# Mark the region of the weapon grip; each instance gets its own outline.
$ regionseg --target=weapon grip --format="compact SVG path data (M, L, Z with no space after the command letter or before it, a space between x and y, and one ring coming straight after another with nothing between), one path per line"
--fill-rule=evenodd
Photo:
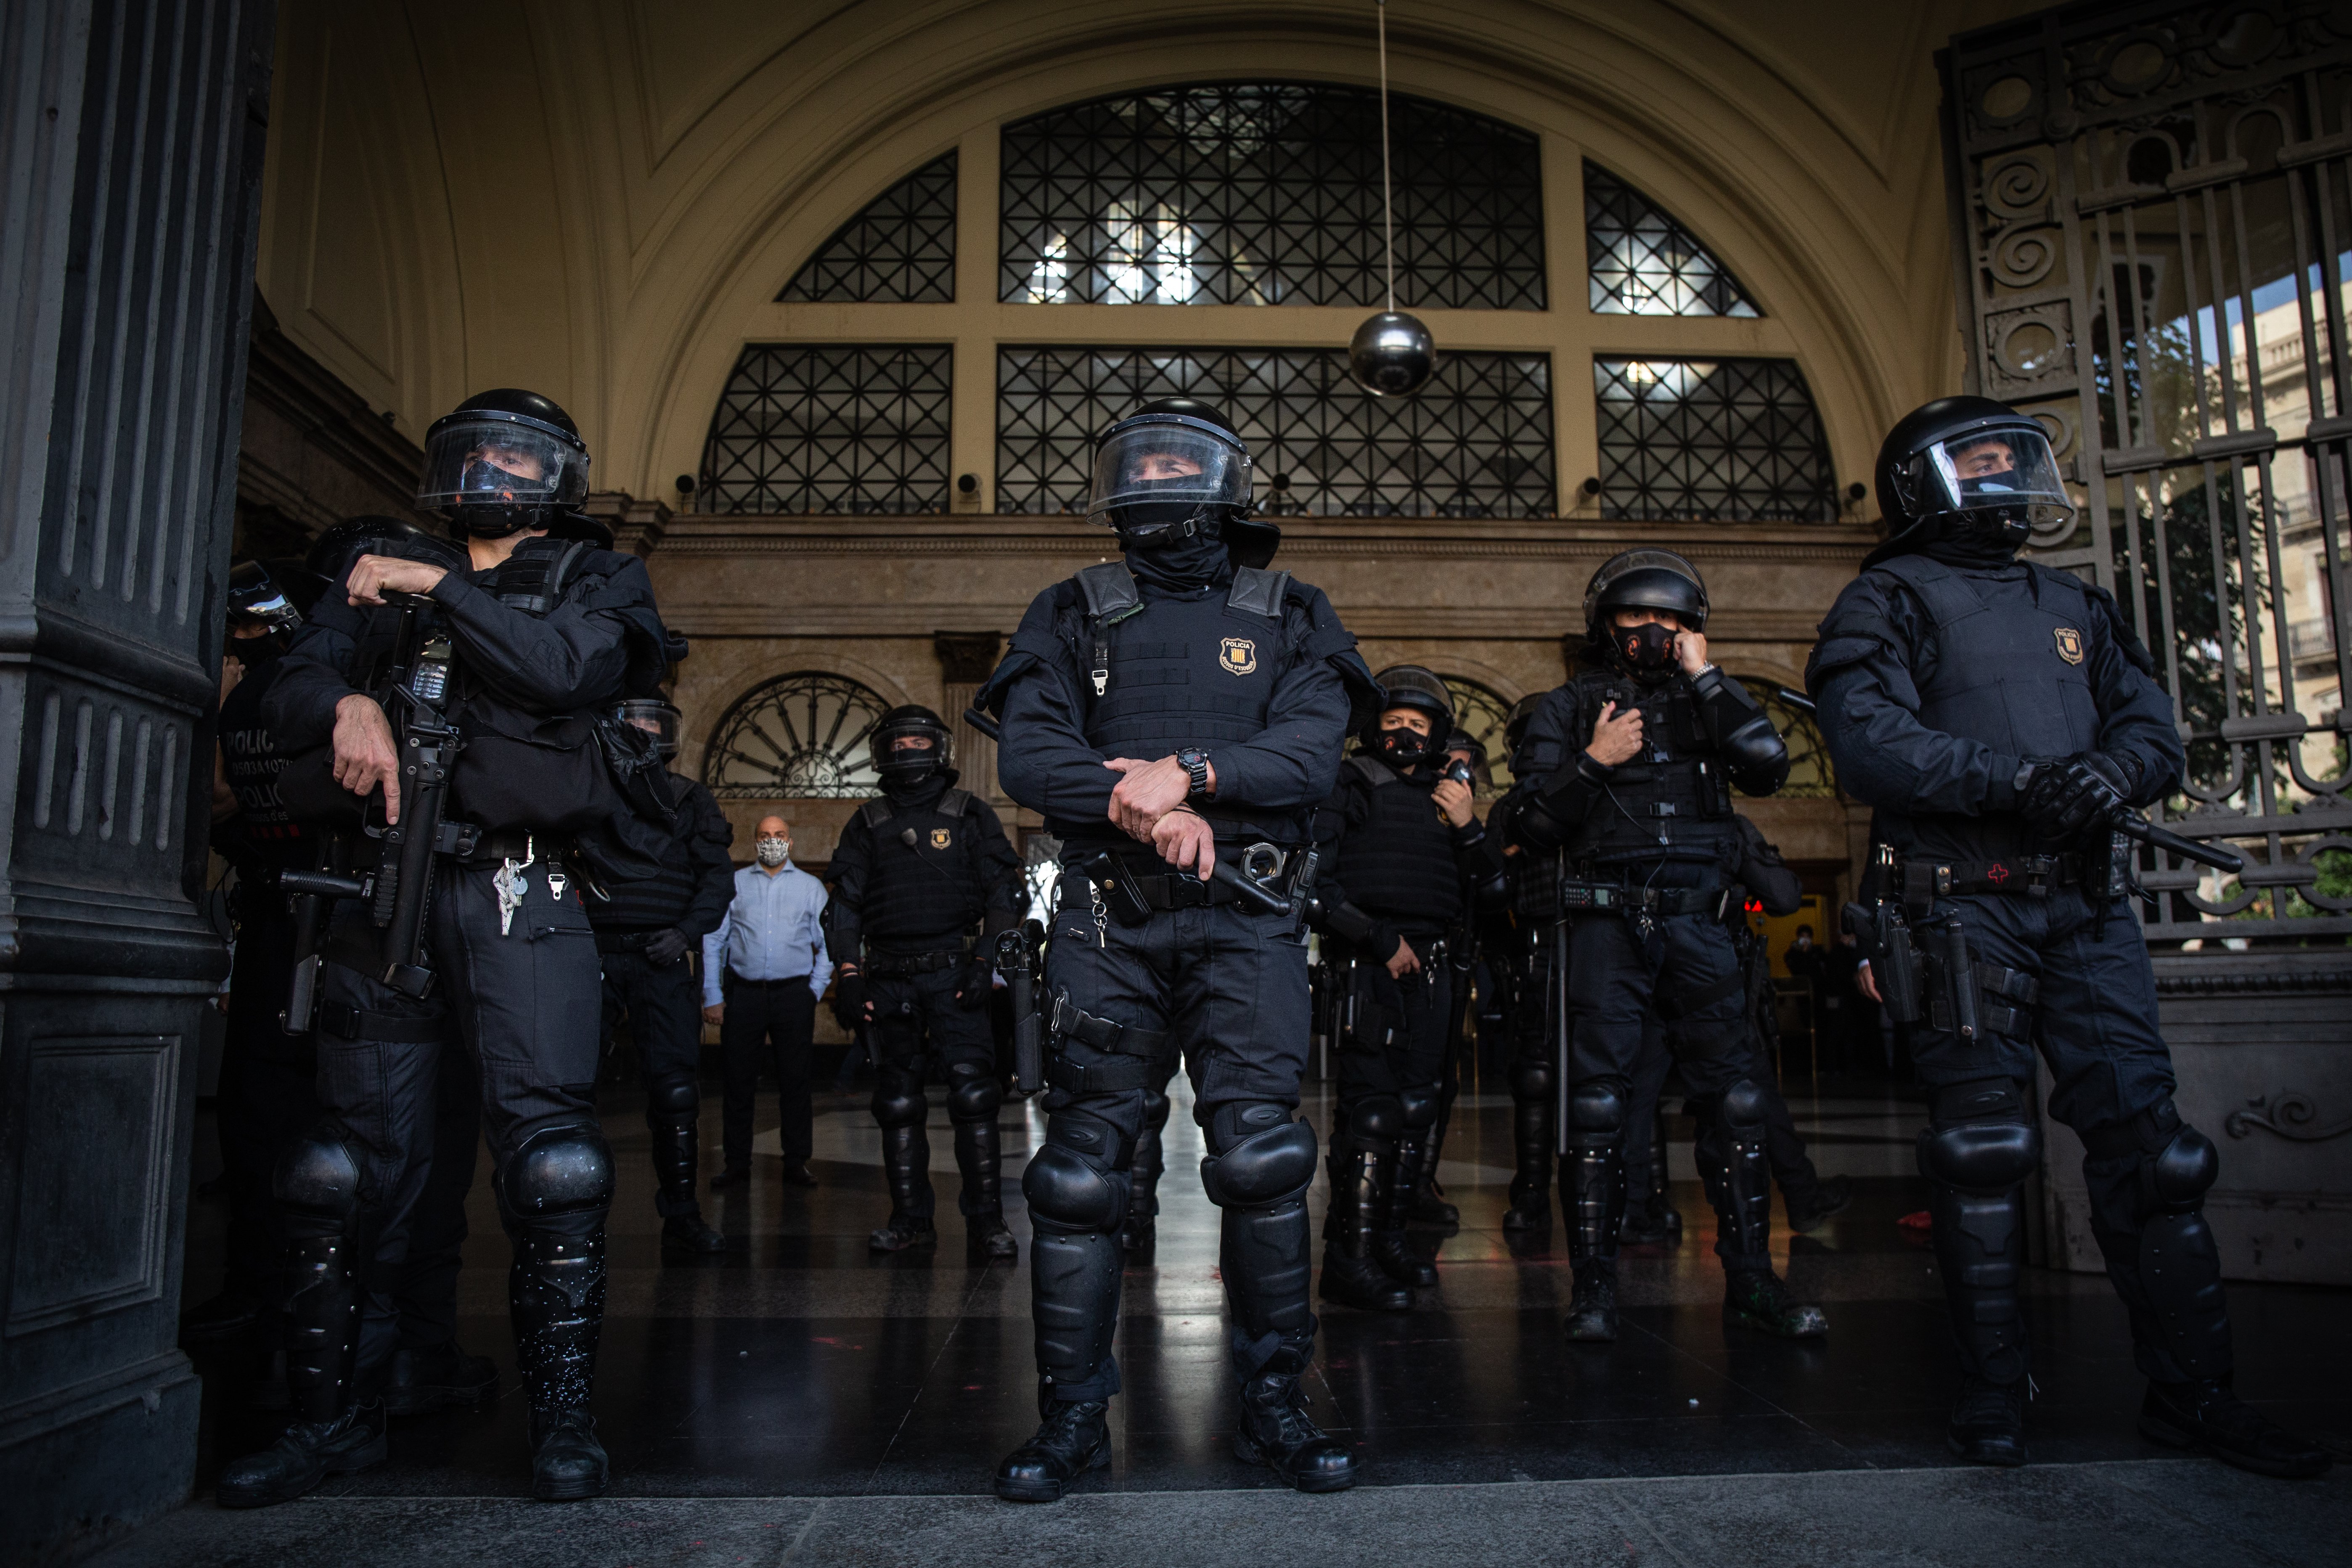
M1044 1086L1044 1049L1041 1020L1035 1006L1034 953L1025 927L1003 932L997 939L998 967L1006 973L1011 991L1014 1019L1014 1090L1024 1098L1036 1094Z
M1219 858L1213 864L1213 879L1234 889L1243 902L1252 905L1261 912L1284 917L1296 913L1291 902L1276 894L1228 862Z

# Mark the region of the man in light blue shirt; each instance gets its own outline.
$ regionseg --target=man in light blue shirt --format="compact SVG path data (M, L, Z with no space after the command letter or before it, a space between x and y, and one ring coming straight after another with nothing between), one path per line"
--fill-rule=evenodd
M748 1184L759 1070L772 1050L780 1092L784 1182L791 1185L815 1186L807 1164L812 1151L811 1058L815 1002L825 991L832 972L819 920L829 896L822 881L791 864L791 828L782 817L762 817L755 831L756 864L736 870L734 898L720 926L703 939L705 1021L719 1025L725 1064L723 1128L725 1170L710 1183L715 1190Z

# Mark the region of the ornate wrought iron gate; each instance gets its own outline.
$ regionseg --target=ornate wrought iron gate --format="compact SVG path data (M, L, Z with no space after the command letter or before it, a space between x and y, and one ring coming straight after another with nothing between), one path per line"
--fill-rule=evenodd
M2347 461L2352 461L2352 9L2318 0L2243 0L2192 5L2099 0L1959 36L1941 57L1948 189L1972 389L2028 410L2048 426L2083 506L2074 522L2033 542L2038 556L2115 590L2171 692L2189 758L2186 784L2165 812L2178 832L2230 842L2250 863L2233 879L2157 855L2144 862L2147 918L2187 1114L2222 1142L2226 1173L2213 1209L2233 1274L2352 1279L2352 1148L2330 1141L2352 1131L2352 822L2345 693L2352 673L2352 554L2347 554ZM2050 1167L2053 1248L2096 1267L2079 1221L2072 1139L2058 1138Z

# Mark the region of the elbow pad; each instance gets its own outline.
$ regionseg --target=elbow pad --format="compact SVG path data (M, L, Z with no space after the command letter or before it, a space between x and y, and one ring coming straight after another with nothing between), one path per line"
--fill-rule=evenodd
M1759 710L1724 738L1722 748L1729 774L1741 790L1751 796L1769 796L1786 783L1790 769L1787 746L1766 715Z

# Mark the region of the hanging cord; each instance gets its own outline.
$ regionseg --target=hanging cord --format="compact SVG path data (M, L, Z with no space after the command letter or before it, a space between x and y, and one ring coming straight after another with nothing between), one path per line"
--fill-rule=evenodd
M1392 197L1390 156L1390 126L1388 78L1385 40L1385 0L1375 0L1378 35L1383 196L1384 255L1386 268L1387 311L1392 314L1395 310Z

